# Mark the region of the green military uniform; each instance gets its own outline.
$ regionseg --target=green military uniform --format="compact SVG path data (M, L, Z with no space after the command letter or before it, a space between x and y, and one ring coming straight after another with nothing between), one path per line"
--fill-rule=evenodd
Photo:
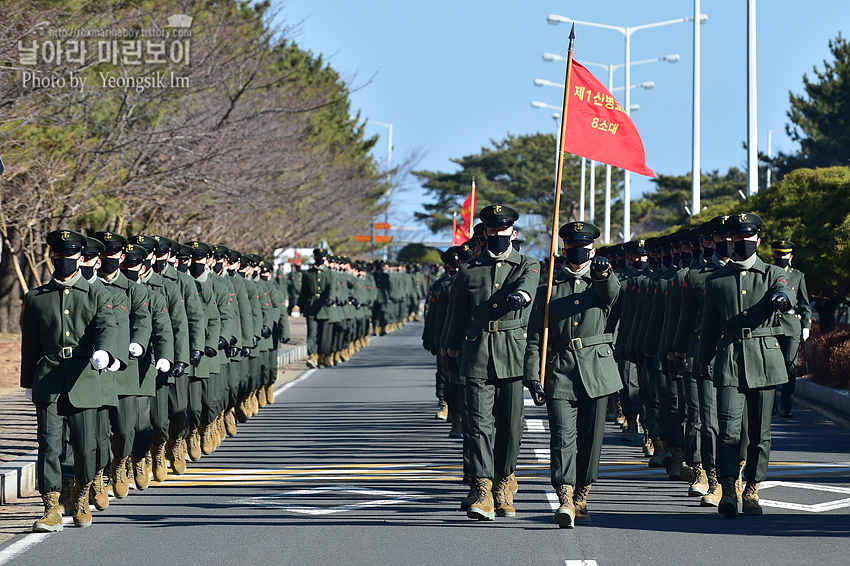
M310 361L313 367L318 366L318 359L320 354L325 358L328 353L320 342L321 338L327 333L327 326L332 323L332 316L333 300L335 296L334 280L330 270L323 266L326 255L324 250L318 248L313 251L316 262L308 271L303 273L298 304L300 312L307 320L307 335L308 353L311 357Z
M736 254L729 262L706 279L704 315L700 337L699 362L704 365L703 375L712 375L717 389L718 418L719 426L717 467L723 494L718 510L727 517L737 516L735 482L739 472L741 432L745 404L749 437L749 445L744 473L748 483L744 493L744 513L761 514L757 493L759 483L766 477L770 452L770 420L776 385L788 382L778 338L784 332L776 321L776 312L786 311L794 306L794 299L787 286L783 269L765 264L755 253L755 246L746 250L734 236L758 234L763 224L757 215L746 213L729 217L725 223L726 231L733 236Z
M489 236L489 250L461 267L453 284L456 289L445 343L450 357L463 348L460 372L466 380L470 433L470 473L482 495L468 510L469 517L492 519L494 515L489 491L495 477L500 498L506 497L507 479L515 473L523 422L523 403L522 380L529 307L539 280L539 261L516 252L510 244L510 237ZM480 219L490 228L502 230L511 227L519 215L515 210L503 205L494 205L481 210ZM507 514L512 513L510 501L502 500L499 506Z
M290 316L292 311L292 310L297 304L300 293L301 282L303 274L298 265L292 264L290 272L286 277L286 290L288 298L288 309Z
M573 499L566 487L584 492L597 479L608 396L621 389L621 382L613 353L613 335L605 332L609 313L619 297L621 282L613 275L608 259L598 254L591 264L587 247L601 232L590 223L574 222L563 226L559 232L565 243L568 263L554 278L549 308L549 330L545 389L550 428L551 481L559 495ZM528 329L528 341L525 353L525 383L530 386L539 381L540 361L546 304L546 288L540 285ZM572 517L565 513L558 513L555 520L562 526L572 526ZM587 257L570 258L573 249L587 252Z
M36 407L39 452L37 466L38 489L43 499L46 514L34 524L34 531L53 531L62 529L61 516L58 512L58 501L62 480L60 456L63 446L63 428L67 420L74 456L74 473L77 484L74 488L74 520L80 526L89 526L91 518L87 503L90 489L98 469L96 456L98 445L97 411L101 406L116 402L113 390L103 389L100 375L116 358L108 352L116 352L118 335L111 294L101 287L92 285L83 277L78 267L79 259L71 254L79 254L88 241L82 234L66 230L48 233L47 242L53 252L54 278L25 294L22 317L21 368L20 386L31 391L31 398ZM57 254L72 255L57 258Z
M779 259L783 255L792 253L794 249L794 243L786 240L779 240L772 243L777 265L786 271L786 282L792 294L796 294L795 302L797 306L795 311L785 315L777 314L780 324L785 331L784 335L778 338L785 361L788 378L788 382L782 386L780 402L780 416L784 418L790 418L797 374L798 356L801 340L806 340L811 327L811 316L812 312L806 286L805 275L799 270L792 267L789 259Z

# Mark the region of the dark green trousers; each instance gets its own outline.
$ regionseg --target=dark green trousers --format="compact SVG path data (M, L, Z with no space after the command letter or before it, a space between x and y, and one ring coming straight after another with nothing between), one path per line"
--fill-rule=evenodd
M598 477L599 465L604 432L607 397L589 398L581 383L575 383L577 400L551 399L547 398L547 408L550 430L550 459L551 483L554 488L563 485L575 486L576 484L591 485Z
M62 480L62 453L65 447L63 430L67 421L68 431L68 440L73 451L73 470L76 481L80 483L87 483L93 480L97 471L97 409L78 409L71 406L67 398L67 393L62 393L57 403L36 403L38 452L37 469L38 489L40 493L47 493L61 490Z
M151 400L150 414L150 418L153 431L153 442L157 444L163 443L167 441L170 428L170 421L169 400L171 385L166 383L158 383L156 388L155 397Z
M189 384L189 376L185 375L175 378L175 382L169 387L169 436L173 439L182 438L186 436L188 432L188 406Z
M792 407L797 375L798 357L801 341L801 337L794 337L782 336L777 338L785 360L788 382L781 386L780 407L783 411L790 412Z
M318 321L313 317L306 317L307 333L307 340L308 354L310 355L318 353L318 338L317 340L318 332Z
M144 458L150 451L154 435L154 430L151 421L151 407L154 397L142 396L135 397L137 404L135 428L135 432L131 454L134 459L138 461Z
M109 418L112 435L111 446L113 457L120 460L130 455L133 449L136 431L136 424L138 420L138 402L135 395L118 396L118 406L109 408Z
M620 392L620 398L623 414L627 416L639 415L640 411L640 404L638 376L637 368L635 364L622 357L618 362L621 379L623 384L623 388Z
M666 413L669 394L669 381L666 375L660 370L650 367L647 371L647 380L648 392L646 412L646 425L649 430L650 436L658 436L665 440L667 433L667 422Z
M745 478L750 481L762 482L766 477L769 462L771 442L770 424L775 392L775 387L739 390L735 387L719 387L717 391L717 407L719 430L717 456L717 472L718 478L732 477L737 476L741 459L742 444L747 440Z
M506 476L515 473L523 427L524 404L521 377L505 379L488 379L467 377L467 397L470 426L470 467L471 477L475 479L493 479L496 474Z

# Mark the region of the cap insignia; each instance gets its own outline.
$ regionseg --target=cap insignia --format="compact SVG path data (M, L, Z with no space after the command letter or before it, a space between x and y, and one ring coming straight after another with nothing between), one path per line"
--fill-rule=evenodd
M60 234L60 236L62 240L68 240L70 237L70 232L68 231L62 231Z

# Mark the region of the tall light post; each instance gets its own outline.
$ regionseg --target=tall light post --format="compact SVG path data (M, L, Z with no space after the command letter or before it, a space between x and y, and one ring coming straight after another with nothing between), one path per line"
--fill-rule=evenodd
M767 155L768 159L768 163L766 175L766 188L770 188L771 184L771 172L772 166L770 162L772 155L772 137L773 133L783 131L782 129L775 129L771 130L768 130L768 151Z
M756 0L747 0L747 116L748 120L747 137L747 193L750 197L758 192L757 118L756 67Z
M382 126L388 128L388 137L387 160L386 181L388 186L387 199L388 202L387 211L385 211L385 222L388 222L388 212L391 189L391 167L392 147L393 125L390 123L386 123L375 121L367 118L365 123L370 123Z
M606 164L605 206L604 211L605 218L603 230L603 243L610 243L611 221L611 189L612 179L611 166ZM612 93L617 90L623 90L624 87L613 87L613 71L626 65L624 64L602 64L578 60L583 66L593 66L605 69L608 74L608 90ZM661 57L633 62L631 66L657 62L666 61L672 64L678 62L681 57L677 54L671 54ZM559 61L566 61L565 57L551 53L543 53L543 59L548 62ZM630 89L639 87L648 89L654 88L655 82L650 81L636 85L630 85ZM546 85L565 87L542 79L536 79L534 84L539 86ZM636 111L640 109L639 105L630 105L630 111Z
M546 19L550 24L555 25L562 23L571 23L613 30L622 33L625 38L625 78L624 85L631 85L630 72L631 64L630 60L631 36L634 32L645 29L686 22L695 20L693 15L682 18L631 27L623 27L576 20L558 15L552 14ZM623 196L624 212L623 233L624 241L631 239L630 222L630 171L624 170L624 192ZM630 89L626 88L624 109L628 115L630 112ZM707 15L700 13L700 23L707 21Z
M700 12L700 0L694 0L693 34L694 48L693 75L693 101L692 116L693 120L692 135L692 184L691 215L698 215L701 211L701 192L700 133L701 123L700 96L701 56L700 47L701 43L700 34L700 22L696 19Z

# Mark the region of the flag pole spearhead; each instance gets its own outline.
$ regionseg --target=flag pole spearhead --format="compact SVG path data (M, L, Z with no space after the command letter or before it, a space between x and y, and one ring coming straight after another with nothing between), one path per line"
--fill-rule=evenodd
M571 29L569 36L569 52L572 52L575 38L575 23L573 23Z

